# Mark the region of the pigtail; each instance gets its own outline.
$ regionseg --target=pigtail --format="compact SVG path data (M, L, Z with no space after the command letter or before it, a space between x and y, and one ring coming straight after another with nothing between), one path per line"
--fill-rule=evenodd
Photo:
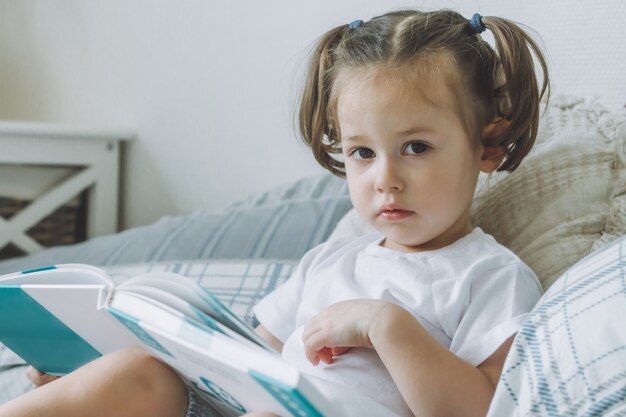
M504 132L484 145L491 146L504 146L507 150L507 157L497 171L514 171L531 149L535 141L538 129L540 102L544 95L549 96L549 82L546 62L538 45L520 26L508 20L496 17L482 17L482 24L493 33L499 68L502 72L504 83L497 86L495 93L498 104L497 114L511 123ZM541 67L543 78L541 88L539 88L533 60L533 54Z
M347 24L328 31L320 40L312 56L304 89L302 95L299 114L299 126L301 138L311 149L317 161L325 168L334 174L340 176L345 176L344 164L330 155L341 152L341 146L335 130L329 116L329 104L333 81L333 51L342 38L344 33L347 29Z

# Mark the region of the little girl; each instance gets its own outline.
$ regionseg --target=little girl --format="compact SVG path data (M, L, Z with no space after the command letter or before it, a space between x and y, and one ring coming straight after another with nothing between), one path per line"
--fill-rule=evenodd
M470 223L469 212L479 172L514 171L531 148L536 137L540 100L548 88L546 64L535 42L519 26L500 18L475 16L469 21L453 11L430 12L400 11L334 28L324 35L313 55L300 110L300 131L319 163L332 172L347 178L351 199L358 214L378 232L359 239L330 241L311 250L302 260L295 275L257 305L258 331L281 352L285 360L299 367L345 416L485 416L506 356L523 319L542 293L534 273L515 255ZM171 370L136 348L110 354L1 407L0 417L45 416L187 416L202 415L202 406ZM543 87L538 87L532 54L543 69ZM487 28L495 37L495 51L479 36ZM42 383L43 375L31 374L34 383Z

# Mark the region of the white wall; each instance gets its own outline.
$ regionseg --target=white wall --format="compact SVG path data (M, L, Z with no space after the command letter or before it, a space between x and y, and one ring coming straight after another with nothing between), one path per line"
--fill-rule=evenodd
M144 0L1 0L0 5L0 119L29 120L136 130L138 137L127 152L123 215L127 227L150 223L162 216L218 206L306 175L322 172L295 137L293 123L299 79L294 73L306 59L307 48L326 29L358 18L365 19L402 6L451 7L470 17L473 12L503 16L526 23L543 35L557 89L584 95L597 92L610 107L626 104L626 50L625 39L626 3L622 0L589 1L585 0L529 1L396 1L318 0L314 1Z

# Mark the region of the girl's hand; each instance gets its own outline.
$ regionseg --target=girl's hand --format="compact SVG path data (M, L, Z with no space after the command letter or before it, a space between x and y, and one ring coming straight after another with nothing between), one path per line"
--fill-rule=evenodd
M340 302L332 305L309 321L304 328L302 339L304 343L305 354L308 360L314 365L318 365L320 361L329 364L333 362L333 356L338 356L346 352L353 347L372 347L369 335L370 329L385 308L391 304L387 301L367 299L358 299Z
M27 370L27 376L32 383L37 387L44 385L57 379L58 377L43 373L37 370L30 365Z

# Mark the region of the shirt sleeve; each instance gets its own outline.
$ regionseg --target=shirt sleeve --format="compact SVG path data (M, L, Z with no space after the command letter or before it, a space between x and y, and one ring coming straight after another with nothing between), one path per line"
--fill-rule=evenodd
M253 310L259 323L264 327L275 337L284 343L295 329L296 319L299 305L300 305L307 272L315 260L322 249L322 245L314 248L304 255L297 268L295 273L286 281L280 286L266 296L255 306Z
M527 314L534 306L541 296L542 292L535 274L523 262L519 261L475 274L464 286L464 292L467 292L465 310L461 314L459 323L451 342L450 350L457 355L475 366L480 364L490 356L510 337L518 331Z

